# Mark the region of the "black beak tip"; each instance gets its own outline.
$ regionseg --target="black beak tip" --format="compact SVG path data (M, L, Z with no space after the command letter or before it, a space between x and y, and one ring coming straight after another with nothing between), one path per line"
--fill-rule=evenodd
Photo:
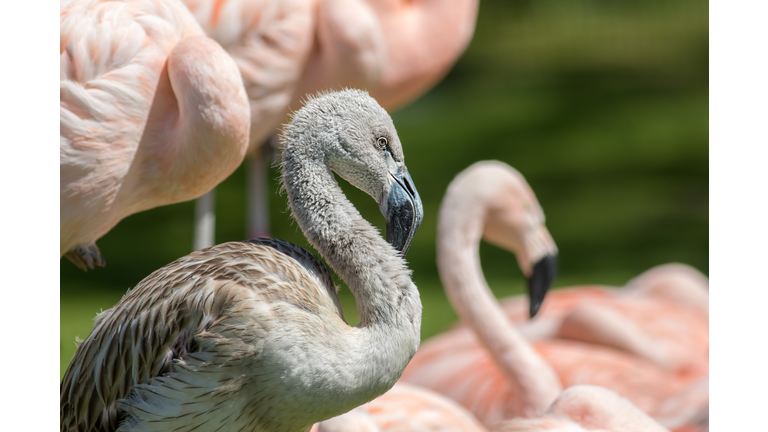
M411 244L416 231L419 227L423 219L423 207L417 191L409 174L406 172L395 179L398 180L392 188L387 198L389 204L386 216L387 221L386 228L386 239L394 248L401 252L401 256L405 257Z
M528 280L528 288L530 305L529 310L530 318L533 318L538 312L542 304L547 292L556 276L558 268L558 262L557 255L547 255L534 265L532 275Z

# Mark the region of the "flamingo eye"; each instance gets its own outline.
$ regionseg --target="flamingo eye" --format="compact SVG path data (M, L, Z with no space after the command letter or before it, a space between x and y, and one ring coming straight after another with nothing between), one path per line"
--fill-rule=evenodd
M384 137L379 137L377 142L381 149L387 148L386 147L388 143L387 139Z

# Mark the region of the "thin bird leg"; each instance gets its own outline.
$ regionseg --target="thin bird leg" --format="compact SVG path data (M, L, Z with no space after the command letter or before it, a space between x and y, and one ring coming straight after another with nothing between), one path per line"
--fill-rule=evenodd
M247 162L247 177L248 221L247 233L248 231L248 238L270 237L269 222L269 203L267 183L267 178L269 171L269 164L272 160L276 151L278 142L277 135L272 135L266 142L262 144L255 155L246 158Z
M193 250L196 250L215 245L215 188L210 191L196 200L195 211L195 230Z

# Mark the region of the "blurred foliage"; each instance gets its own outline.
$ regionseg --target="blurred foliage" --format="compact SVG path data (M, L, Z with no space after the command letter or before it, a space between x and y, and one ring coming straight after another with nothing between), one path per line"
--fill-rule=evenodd
M527 177L547 215L547 224L560 250L561 271L556 286L589 282L618 285L654 265L672 261L688 263L708 274L708 5L706 1L682 0L632 2L624 0L481 1L475 36L464 55L440 84L414 103L392 115L406 153L406 162L424 202L425 219L407 256L424 303L423 338L438 333L457 318L442 292L435 264L436 216L442 196L453 176L477 160L496 159L509 163ZM61 261L61 372L74 352L74 336L86 337L98 309L111 307L120 296L153 271L191 251L194 203L186 202L130 216L98 242L108 266L85 274L65 260ZM217 188L217 243L245 238L245 175L242 167ZM524 282L511 254L485 244L481 248L484 271L498 297L521 292ZM269 200L273 235L310 248L290 218L285 197L274 193ZM383 231L383 220L373 199L340 180L340 184L363 215ZM356 311L349 290L340 291L349 322L356 323ZM271 190L276 191L278 170L270 170Z

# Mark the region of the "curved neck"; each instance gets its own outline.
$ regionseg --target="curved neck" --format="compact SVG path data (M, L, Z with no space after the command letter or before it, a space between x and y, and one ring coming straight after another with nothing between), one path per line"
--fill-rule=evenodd
M479 243L482 235L485 209L481 203L472 203L469 197L458 199L449 188L440 210L438 226L438 265L440 276L449 299L462 320L472 329L506 376L515 396L511 402L515 415L532 416L545 411L562 390L555 372L533 348L509 321L487 285L480 266Z
M360 317L359 333L364 342L349 348L364 350L366 355L384 352L387 359L372 359L383 369L374 371L376 380L391 380L390 387L399 376L418 347L420 337L421 305L418 291L410 278L411 272L402 258L360 214L346 198L325 162L324 145L313 140L310 134L301 135L287 131L283 154L283 181L294 217L310 243L317 249L326 261L346 283L356 299Z

